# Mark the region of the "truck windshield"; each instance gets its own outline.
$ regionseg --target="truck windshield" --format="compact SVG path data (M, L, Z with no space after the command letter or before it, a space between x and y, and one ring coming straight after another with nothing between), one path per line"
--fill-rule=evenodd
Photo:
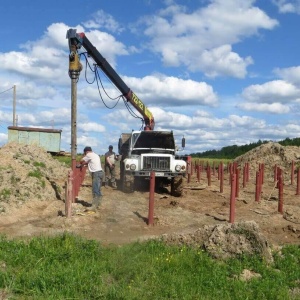
M133 133L133 137L132 141L133 143L133 148L153 148L170 149L174 149L175 147L175 143L174 138L172 132L164 132L146 131L142 131L142 132L134 134Z

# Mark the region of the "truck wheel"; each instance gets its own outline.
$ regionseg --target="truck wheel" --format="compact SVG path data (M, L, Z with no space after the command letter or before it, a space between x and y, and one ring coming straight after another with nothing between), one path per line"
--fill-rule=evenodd
M134 188L133 190L134 184L134 177L130 175L124 175L122 178L122 188L123 192L128 193L129 193L133 192Z
M182 196L183 190L183 176L178 176L173 178L172 177L171 184L171 195L173 196L178 197Z

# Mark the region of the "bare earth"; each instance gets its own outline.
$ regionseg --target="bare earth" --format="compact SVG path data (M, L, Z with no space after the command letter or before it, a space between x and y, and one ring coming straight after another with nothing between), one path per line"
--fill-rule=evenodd
M101 189L104 195L100 209L96 213L86 212L87 206L91 201L90 177L88 173L81 188L78 201L72 205L73 215L69 218L65 218L64 183L67 177L67 168L61 166L48 154L31 146L17 146L8 144L0 149L1 162L0 167L1 172L0 195L0 234L4 234L9 238L28 238L40 235L51 235L63 232L71 232L86 238L98 240L105 244L122 244L134 241L147 239L165 234L188 234L207 225L228 224L229 219L230 195L229 174L225 173L224 192L220 194L220 185L216 172L209 187L207 182L206 175L203 171L199 183L196 174L192 175L189 184L185 178L184 194L181 198L172 197L167 190L159 193L155 193L154 218L155 226L148 226L149 193L145 191L136 191L130 194L126 194L119 190L110 187ZM290 167L293 159L297 164L300 158L300 150L296 147L283 147L274 143L269 143L251 151L236 160L242 168L245 161L250 161L250 182L242 189L242 178L240 178L240 189L236 204L235 222L248 221L256 222L262 235L273 245L298 244L300 240L300 195L296 195L296 175L292 186L290 178ZM284 200L284 214L278 213L278 190L275 186L272 167L275 163L283 168L285 173ZM265 163L265 175L263 189L260 202L255 202L255 173L259 163ZM37 168L48 174L42 174L42 179L27 174ZM39 166L39 162L44 162L47 167Z

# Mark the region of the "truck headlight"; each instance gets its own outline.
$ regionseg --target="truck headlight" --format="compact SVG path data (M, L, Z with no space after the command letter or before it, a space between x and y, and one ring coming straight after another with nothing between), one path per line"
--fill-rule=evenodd
M130 166L130 170L134 171L136 169L136 165L135 164L131 164Z
M181 165L177 165L176 164L175 169L177 172L181 171Z

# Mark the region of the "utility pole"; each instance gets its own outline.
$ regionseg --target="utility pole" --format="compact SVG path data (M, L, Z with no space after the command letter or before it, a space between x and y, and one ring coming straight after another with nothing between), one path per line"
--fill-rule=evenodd
M72 166L72 170L75 171L76 166L77 144L77 82L82 68L77 51L76 45L72 45L71 41L70 43L69 41L69 48L70 52L69 57L69 75L71 79L71 150ZM67 39L68 37L68 33L67 33Z
M72 169L76 168L76 164L77 146L77 79L71 77L71 151L72 165Z
M16 85L14 85L13 88L13 126L16 126Z

